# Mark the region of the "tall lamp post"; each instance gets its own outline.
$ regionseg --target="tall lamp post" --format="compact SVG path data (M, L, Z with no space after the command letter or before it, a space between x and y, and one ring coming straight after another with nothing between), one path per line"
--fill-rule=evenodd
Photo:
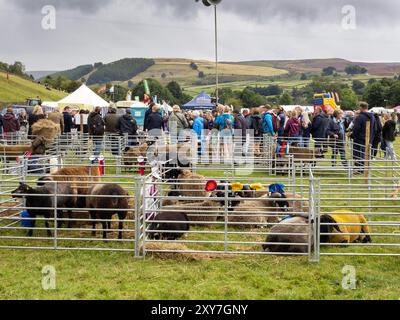
M216 79L216 102L218 105L219 101L219 80L218 59L218 30L217 9L217 5L221 3L222 0L202 0L203 4L208 7L213 6L214 6L215 26L215 67L216 75L215 73ZM201 0L196 0L197 3Z

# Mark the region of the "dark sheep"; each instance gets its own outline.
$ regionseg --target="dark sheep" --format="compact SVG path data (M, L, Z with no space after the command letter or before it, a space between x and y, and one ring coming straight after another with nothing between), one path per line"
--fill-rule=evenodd
M189 223L184 223L189 221L188 217L185 213L175 212L161 212L156 215L154 220L149 227L149 231L156 231L154 232L149 232L149 238L155 240L176 240L182 238L185 232L189 231L190 227ZM169 221L167 222L156 222L158 221Z
M309 232L309 228L308 219L303 217L292 217L282 221L278 224L272 227L271 230L266 239L266 244L262 245L264 251L278 253L308 253ZM297 244L305 244L303 245L294 245Z
M49 224L47 219L54 217L54 195L56 191L55 184L45 184L42 186L35 189L23 183L20 183L19 187L11 193L14 198L25 198L27 210L31 218L35 218L38 216L42 216L46 218L45 223L47 230L47 234L50 238L52 235L49 229ZM71 210L76 206L76 195L74 191L70 186L63 184L57 184L57 193L63 196L57 196L57 215L61 220L63 217L63 208L68 209L68 215L71 220ZM31 237L33 234L33 229L35 226L36 220L32 220L32 226L27 235ZM62 227L62 221L58 220L57 227ZM68 226L70 229L71 223L69 219ZM36 208L50 208L48 209L34 209Z
M96 219L105 220L111 220L114 215L118 214L119 221L118 230L119 228L118 239L122 239L123 224L123 220L125 220L129 209L128 194L119 184L100 184L93 187L90 192L87 201L87 207L90 209L100 209L98 210L92 210L89 212L92 220L92 228L93 226L92 236L96 236ZM107 239L107 233L106 229L111 230L111 221L102 221L103 235L103 239ZM109 209L110 210L102 211L105 209Z

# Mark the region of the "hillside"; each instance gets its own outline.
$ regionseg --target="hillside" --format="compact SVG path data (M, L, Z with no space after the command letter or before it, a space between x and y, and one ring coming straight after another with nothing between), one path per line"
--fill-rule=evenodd
M237 62L241 65L278 68L293 72L302 73L320 73L322 69L331 66L336 68L339 72L343 72L347 66L355 64L367 68L369 74L377 76L392 76L400 73L400 63L376 63L354 62L342 59L317 59L295 60L281 60L253 61Z
M130 59L126 58L118 61L103 65L99 67L88 77L87 82L88 85L98 84L102 84L110 82L119 81L127 81L139 74L145 71L149 68L155 64L154 60L150 59L134 58Z
M40 79L52 74L59 72L57 71L26 71L26 74L30 75L34 77L34 79Z
M215 82L215 63L210 61L202 60L174 59L155 59L155 64L144 72L133 78L133 82L137 83L141 80L147 78L153 78L158 80L164 84L174 80L184 85L191 84L200 85ZM248 80L264 79L268 77L282 75L288 72L284 70L280 70L266 66L250 66L235 64L220 63L219 68L220 78L221 82L245 81ZM204 78L199 78L199 72L204 72ZM192 62L196 64L197 70L191 67Z
M71 80L79 80L84 77L91 72L95 68L91 65L83 65L72 69L54 73L49 75L53 78L56 78L60 76Z
M48 91L44 86L40 85L28 80L19 77L14 75L10 75L8 81L5 73L0 73L0 104L19 103L24 103L27 97L35 97L40 96L43 101L57 101L61 99L67 95L66 93L55 90Z
M60 75L73 80L85 78L90 85L114 82L126 86L139 83L143 79L156 79L164 85L171 81L177 81L186 89L206 88L213 85L215 81L215 65L213 61L167 58L159 58L155 59L124 59L108 64L101 64L81 66L74 69L56 73L52 77ZM339 72L343 72L348 65L357 64L368 69L368 77L391 77L400 73L400 63L373 63L353 62L342 59L333 58L328 59L282 60L277 60L230 62L220 62L219 69L221 86L231 86L239 88L252 84L267 84L271 81L282 81L278 77L290 74L289 79L284 79L298 81L298 77L290 75L304 73L321 74L322 70L329 66L335 67Z
M157 79L164 84L174 80L179 82L184 85L205 85L213 82L215 78L215 66L214 62L203 60L175 59L123 59L112 63L106 64L98 68L84 70L84 66L50 75L53 77L62 76L73 80L77 78L74 75L79 73L78 80L84 77L89 85L98 84L109 82L124 82L125 86L130 81L137 83L144 79L149 78ZM221 82L244 81L251 81L264 80L269 77L286 74L287 70L280 70L266 66L252 66L236 64L222 63L219 65ZM204 78L199 78L199 72L204 72ZM197 68L191 68L191 63L195 64Z

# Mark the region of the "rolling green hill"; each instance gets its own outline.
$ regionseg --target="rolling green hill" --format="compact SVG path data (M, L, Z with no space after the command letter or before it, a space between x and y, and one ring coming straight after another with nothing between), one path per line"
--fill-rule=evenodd
M252 61L238 62L239 64L253 66L278 68L293 72L302 73L320 73L322 69L331 66L336 68L338 72L343 72L346 67L350 65L358 65L367 69L370 75L379 76L391 76L400 73L400 63L376 63L354 62L342 59L333 58L331 59L316 59L294 60L280 60Z
M150 59L135 58L131 59L126 58L118 61L100 66L99 68L90 74L87 80L88 85L98 84L102 84L110 82L119 81L127 81L139 74L146 71L150 67L154 65L154 60Z
M247 86L260 86L274 84L279 84L285 89L306 86L310 80L302 81L298 80L301 73L320 75L323 69L330 66L335 67L345 79L349 78L351 81L359 78L363 81L367 81L371 78L387 76L391 77L400 73L400 63L373 63L353 62L342 59L334 58L328 59L282 60L247 61L237 62L220 62L219 69L221 87L228 87L236 90L240 90ZM155 59L124 59L104 65L98 63L95 68L90 65L80 67L63 72L54 75L62 75L70 79L85 78L89 85L108 83L120 84L124 86L135 85L144 79L154 79L165 85L172 81L176 81L191 95L203 90L213 93L215 80L215 65L213 61L170 58L157 58ZM344 74L344 70L347 66L357 64L368 69L368 74L350 77Z
M52 78L56 78L60 76L71 80L79 80L87 75L92 72L94 68L93 65L83 65L72 69L55 73L50 75Z
M126 86L130 80L135 84L144 79L150 78L155 79L164 84L174 80L184 85L205 85L213 83L215 72L215 65L212 61L200 60L178 59L124 59L95 68L84 68L92 65L82 66L67 71L54 73L52 77L62 76L72 80L77 79L86 78L89 85L100 84L111 82L123 82ZM224 63L220 63L219 68L221 82L226 83L237 81L259 81L264 80L270 77L287 74L287 71L269 67L270 66L256 66ZM203 77L199 77L199 72L203 73Z
M10 75L8 81L6 74L0 72L0 104L23 103L25 102L26 98L39 96L44 101L57 101L61 99L68 94L60 91L54 90L49 91L43 86L36 83L19 77L14 75Z

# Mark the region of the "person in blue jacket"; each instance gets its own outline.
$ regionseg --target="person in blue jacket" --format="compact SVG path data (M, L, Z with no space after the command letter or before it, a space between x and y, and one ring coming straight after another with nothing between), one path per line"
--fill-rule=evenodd
M235 122L234 118L230 113L230 109L228 106L224 108L224 113L216 117L216 125L221 133L221 136L232 136L233 134L234 126L234 122Z
M263 133L266 134L271 135L275 135L275 132L273 124L273 115L271 110L272 110L270 106L266 106L265 109L266 110L263 116Z
M200 116L200 112L198 111L194 111L193 114L194 119L193 126L193 131L197 134L198 138L201 138L203 129L204 129L204 119Z
M222 149L226 161L233 160L233 144L234 122L234 118L231 114L231 110L229 106L225 106L223 110L224 111L220 111L220 115L217 116L216 121L216 125L220 133L220 137L221 151Z
M200 116L200 112L198 111L194 111L193 114L194 119L193 124L193 129L192 129L197 135L199 143L200 141L199 149L199 153L202 154L204 150L204 140L204 119Z

